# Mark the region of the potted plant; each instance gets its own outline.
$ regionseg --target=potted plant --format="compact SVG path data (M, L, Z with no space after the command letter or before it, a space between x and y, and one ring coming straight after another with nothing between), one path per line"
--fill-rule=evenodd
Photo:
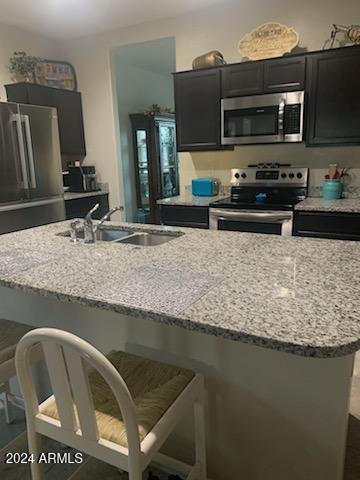
M28 55L23 51L15 51L13 55L9 61L9 70L12 75L13 81L18 82L34 82L34 74L35 68L37 64L41 59L34 56Z

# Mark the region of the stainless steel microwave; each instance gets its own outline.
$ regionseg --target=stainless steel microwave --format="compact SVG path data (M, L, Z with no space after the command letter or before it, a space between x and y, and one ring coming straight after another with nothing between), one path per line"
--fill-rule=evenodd
M283 93L259 95L256 96L222 99L222 145L259 144L268 143L301 142L303 138L304 110L304 92L302 91Z

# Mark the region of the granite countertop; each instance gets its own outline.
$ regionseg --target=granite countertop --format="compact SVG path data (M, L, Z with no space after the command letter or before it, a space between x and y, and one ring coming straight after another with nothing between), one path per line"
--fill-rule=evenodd
M158 204L163 205L170 205L193 206L209 206L213 202L226 198L230 195L228 194L221 194L214 196L196 196L192 195L191 191L185 191L183 194L165 199L161 199L157 201Z
M159 322L293 354L316 357L335 357L350 354L360 349L360 243L329 240L218 231L112 223L117 229L140 228L149 231L165 231L169 234L184 233L171 241L154 247L139 247L132 245L101 242L91 245L70 242L69 238L57 235L68 229L68 221L0 236L0 285L68 302L77 303ZM137 294L138 280L146 289L142 299ZM200 296L190 296L193 285L200 287ZM164 290L167 294L157 295L157 283ZM184 303L186 288L190 294ZM126 290L128 279L132 287Z
M109 192L105 189L101 189L101 190L89 192L69 192L71 191L64 192L64 201L68 201L81 198L90 197L100 195L107 195Z
M295 210L312 211L320 211L327 212L360 213L360 198L344 198L336 200L326 200L322 198L315 198L309 197L299 203L295 206Z

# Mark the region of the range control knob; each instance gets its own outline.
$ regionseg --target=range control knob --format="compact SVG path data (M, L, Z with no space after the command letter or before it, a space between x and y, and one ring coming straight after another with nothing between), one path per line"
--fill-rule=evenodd
M247 176L247 175L244 171L241 175L241 176L244 180Z
M293 179L294 177L294 173L289 173L289 178Z
M302 177L302 173L300 172L298 172L296 176L297 176L298 179L301 179Z
M234 177L235 175L235 178L238 178L236 179L240 178L240 174L239 173L235 173Z
M287 174L283 172L281 175L282 178L286 178L287 176Z

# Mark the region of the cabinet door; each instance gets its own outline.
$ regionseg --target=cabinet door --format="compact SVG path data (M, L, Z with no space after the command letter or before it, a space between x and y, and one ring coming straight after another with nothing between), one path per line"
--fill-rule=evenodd
M204 206L193 206L171 205L161 205L161 223L164 225L189 227L207 229L209 228L209 208Z
M81 96L80 92L73 92L34 84L18 83L20 84L6 85L8 100L21 103L44 106L48 106L57 108L58 116L59 131L61 154L86 156Z
M309 56L309 100L307 144L312 145L360 144L360 47L349 47L337 50L332 50Z
M175 75L175 100L177 143L177 147L178 151L204 151L221 149L220 125L221 125L220 73L219 69L201 71L187 72Z
M55 90L55 101L58 112L58 116L61 148L62 153L69 154L69 155L74 154L84 156L86 155L83 120L82 109L81 94L77 92L72 92L64 90Z
M319 212L310 211L300 211L295 212L294 223L294 235L301 236L333 239L346 240L360 240L360 214L354 213Z
M301 56L303 57L275 59L275 60L266 61L264 65L264 90L266 93L277 92L285 92L303 90L305 86L305 76L306 56Z
M261 93L263 92L263 84L264 62L247 62L243 64L236 64L236 65L223 68L222 73L222 97L224 98L228 97L245 96Z

